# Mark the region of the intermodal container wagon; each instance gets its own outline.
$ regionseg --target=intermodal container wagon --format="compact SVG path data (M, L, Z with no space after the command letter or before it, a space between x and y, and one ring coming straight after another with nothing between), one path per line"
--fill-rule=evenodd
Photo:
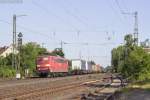
M85 60L77 59L73 59L72 62L72 70L86 70L86 61Z
M100 66L98 65L92 65L92 71L95 72L100 72Z
M92 63L90 61L86 61L86 70L90 72L92 71Z

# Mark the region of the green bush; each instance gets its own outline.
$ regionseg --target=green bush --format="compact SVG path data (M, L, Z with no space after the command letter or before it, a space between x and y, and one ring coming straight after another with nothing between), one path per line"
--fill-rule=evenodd
M15 76L16 72L15 70L6 66L4 67L0 67L0 77L7 78L11 78Z

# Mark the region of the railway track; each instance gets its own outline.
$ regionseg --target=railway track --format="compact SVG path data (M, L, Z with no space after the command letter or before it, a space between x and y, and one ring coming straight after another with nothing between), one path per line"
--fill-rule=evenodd
M21 93L15 93L10 95L6 95L0 98L0 99L15 100L22 100L31 99L35 99L40 96L47 95L53 95L57 93L57 94L64 91L65 90L71 89L78 88L87 84L93 83L98 81L100 80L91 80L93 81L79 82L75 82L59 86L55 87L50 87L38 89L32 90L28 90Z
M81 76L77 76L73 78L71 77L67 78L67 77L60 79L58 77L57 81L54 79L50 80L44 79L43 81L40 77L39 83L38 80L34 82L30 82L31 80L35 81L32 79L29 81L24 81L30 83L16 83L16 84L8 86L1 86L0 89L0 100L4 100L2 99L9 100L23 100L36 98L45 95L54 95L58 93L62 93L62 91L83 87L86 84L90 84L87 82L96 82L93 80L98 79L102 79L102 77L106 75L89 75Z
M5 80L1 79L0 82L0 88L6 86L17 85L26 84L24 83L29 84L33 84L37 82L41 82L44 83L42 82L53 81L57 81L67 79L65 78L69 79L78 78L76 77L81 78L92 76L98 75L96 74L88 74L86 75L78 75L70 76L62 77L48 78L50 77L46 78L34 77L30 77L26 79L17 80L15 79L9 79Z

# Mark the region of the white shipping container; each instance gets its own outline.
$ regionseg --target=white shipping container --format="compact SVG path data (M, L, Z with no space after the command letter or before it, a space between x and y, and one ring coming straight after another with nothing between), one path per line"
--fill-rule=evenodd
M86 61L86 70L91 71L92 71L92 65L90 61Z
M79 59L76 59L72 60L72 70L78 69L79 70L86 70L86 61Z
M100 66L98 65L92 65L92 71L97 72L101 71L100 70Z

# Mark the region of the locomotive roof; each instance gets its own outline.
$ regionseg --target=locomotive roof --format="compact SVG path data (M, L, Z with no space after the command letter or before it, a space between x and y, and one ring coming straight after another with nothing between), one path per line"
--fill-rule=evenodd
M84 61L86 60L80 59L72 59L72 61Z
M67 59L59 56L55 56L47 55L42 55L37 57L53 57L57 58L66 59L67 61Z

